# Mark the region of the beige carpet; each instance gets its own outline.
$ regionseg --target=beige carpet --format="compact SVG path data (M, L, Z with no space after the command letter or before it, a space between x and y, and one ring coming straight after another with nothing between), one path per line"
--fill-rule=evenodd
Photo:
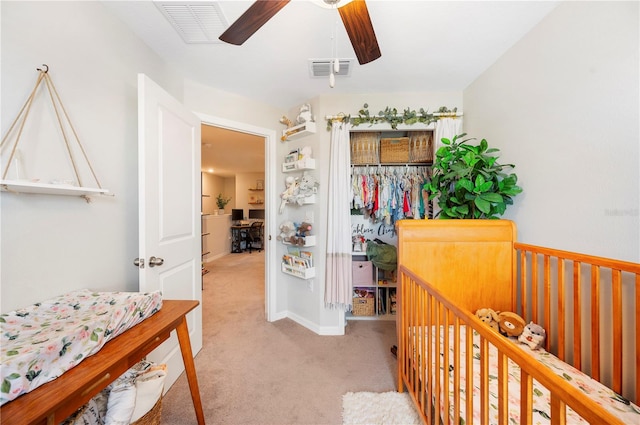
M206 265L212 271L204 276L203 311L204 345L202 350L195 358L205 416L207 423L229 425L342 424L342 395L349 392L381 392L394 391L396 383L396 362L389 350L396 341L395 322L349 321L344 336L319 336L289 319L269 323L264 320L264 253L230 254ZM162 424L172 425L195 424L196 420L184 373L163 398Z

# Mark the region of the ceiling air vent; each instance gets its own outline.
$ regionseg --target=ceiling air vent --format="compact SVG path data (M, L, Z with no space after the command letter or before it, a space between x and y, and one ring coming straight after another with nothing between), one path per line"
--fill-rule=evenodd
M331 68L333 65L333 59L309 59L309 67L310 77L315 78L327 78L330 74ZM350 75L352 64L353 59L338 59L339 65L340 65L338 73L335 74L336 77L345 77Z
M218 38L230 25L217 2L201 2L193 1L189 2L173 1L155 1L153 2L180 35L186 44L200 44L204 43L213 44L223 44Z

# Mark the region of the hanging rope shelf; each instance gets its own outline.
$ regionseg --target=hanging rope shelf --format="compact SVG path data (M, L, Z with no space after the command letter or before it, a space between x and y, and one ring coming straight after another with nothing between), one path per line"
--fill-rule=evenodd
M51 78L48 73L49 67L44 63L42 68L37 68L39 74L35 85L27 100L0 143L0 149L4 148L11 135L15 136L0 183L0 190L13 193L26 193L79 196L90 202L90 195L107 195L109 191L102 188L75 130L63 105ZM42 83L46 86L65 145L67 153L72 165L76 181L75 185L67 182L61 183L54 181L50 183L43 183L38 180L23 180L19 178L14 180L7 179L9 169L14 166L18 175L18 163L20 155L18 147L25 125L38 90ZM72 134L97 186L96 188L84 187L78 168L78 163L74 157L70 137L65 130L65 120Z

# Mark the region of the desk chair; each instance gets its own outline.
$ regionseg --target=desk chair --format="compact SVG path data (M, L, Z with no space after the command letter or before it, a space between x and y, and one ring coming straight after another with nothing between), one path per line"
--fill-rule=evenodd
M246 248L250 253L254 250L261 251L264 247L264 231L263 222L253 222L250 227L247 228L246 233Z

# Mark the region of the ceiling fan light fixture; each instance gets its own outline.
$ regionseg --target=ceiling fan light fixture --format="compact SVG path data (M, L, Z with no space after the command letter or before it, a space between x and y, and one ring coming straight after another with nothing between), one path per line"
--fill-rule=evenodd
M339 8L353 1L354 0L311 0L311 2L317 6L327 9L332 9Z

